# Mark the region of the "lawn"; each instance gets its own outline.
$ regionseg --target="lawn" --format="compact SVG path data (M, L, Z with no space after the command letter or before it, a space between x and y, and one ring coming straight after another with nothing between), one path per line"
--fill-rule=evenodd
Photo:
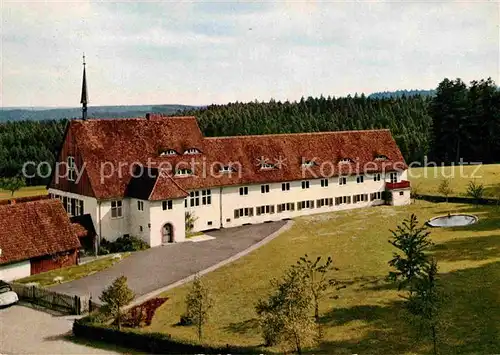
M13 198L19 197L23 197L32 196L45 195L47 194L47 190L45 186L29 186L21 189L15 192ZM11 193L10 191L0 190L0 200L4 199L8 199L12 198Z
M450 196L466 196L466 192L469 181L475 180L475 182L483 184L485 188L485 197L489 197L500 198L500 164L493 164L491 165L461 166L449 167L438 167L412 168L408 170L408 177L414 187L416 187L419 194L436 195L440 195L437 191L440 183L445 178L450 178L451 182L451 186L454 191Z
M16 280L17 283L21 283L23 284L35 282L42 287L48 287L59 283L61 282L54 281L54 278L59 277L63 277L61 283L72 281L92 274L110 267L124 258L130 256L129 252L125 253L121 253L121 259L117 258L113 258L113 255L106 256L96 260L88 262L84 264L54 270L30 276L22 279Z
M432 239L436 244L431 251L438 259L441 282L448 296L444 309L445 329L441 331L441 354L500 353L500 214L496 207L463 205L418 201L411 206L395 207L385 206L323 214L298 218L291 229L252 253L224 267L205 275L202 279L210 289L214 299L214 307L211 311L211 319L205 329L204 340L208 343L258 346L262 343L255 317L254 306L258 299L269 295L271 278L278 277L303 254L332 256L336 267L341 269L333 275L346 284L348 288L333 293L322 301L321 314L324 331L323 341L311 352L334 354L424 354L430 352L431 345L428 339L417 339L418 332L405 322L400 298L393 286L383 281L389 270L387 263L395 249L387 242L390 236L389 228L393 228L404 218L415 212L422 223L432 216L455 212L475 213L480 219L478 224L466 227L443 229L432 229ZM181 339L196 340L196 329L189 327L175 326L184 310L184 300L189 284L164 293L169 299L156 313L152 325L143 330L166 332ZM279 353L279 347L272 350ZM340 298L334 299L336 293Z

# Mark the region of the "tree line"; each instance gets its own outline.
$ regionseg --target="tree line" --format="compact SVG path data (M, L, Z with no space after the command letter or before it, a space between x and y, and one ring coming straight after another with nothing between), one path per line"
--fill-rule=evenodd
M437 162L452 163L461 160L488 163L498 162L500 155L500 142L497 138L500 133L500 92L494 81L489 78L465 84L461 79L444 79L438 86L433 95L403 95L395 97L373 98L359 95L335 98L335 97L302 98L298 101L239 102L178 111L175 115L193 115L197 117L204 136L217 136L351 130L386 128L390 129L407 162L423 161L425 156ZM11 177L19 174L25 161L43 161L54 162L64 131L67 120L6 122L0 125L0 176ZM27 181L28 185L44 184L48 181L38 177Z

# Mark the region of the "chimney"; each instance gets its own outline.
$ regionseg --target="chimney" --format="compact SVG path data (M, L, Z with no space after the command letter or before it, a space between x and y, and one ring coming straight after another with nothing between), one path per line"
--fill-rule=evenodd
M145 118L147 119L145 120L150 120L150 113L146 113Z

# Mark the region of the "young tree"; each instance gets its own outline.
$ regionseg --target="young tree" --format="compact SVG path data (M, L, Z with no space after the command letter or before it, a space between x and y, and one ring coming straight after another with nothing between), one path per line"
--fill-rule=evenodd
M283 343L294 348L297 353L301 354L304 347L312 344L318 339L315 324L311 316L312 300L309 286L302 272L296 268L290 268L285 274L282 280L272 280L271 283L275 289L274 293L265 300L261 300L256 304L256 309L265 342L267 346L275 345Z
M425 253L426 249L433 244L429 237L430 233L425 226L419 227L416 215L412 214L409 219L405 219L397 228L395 231L391 230L392 238L389 242L400 251L393 253L393 259L389 260L389 265L396 270L389 272L389 279L398 283L398 290L405 288L412 292L411 286L422 273L424 269L428 264L428 260Z
M101 293L100 299L104 304L104 310L108 313L112 315L117 323L118 329L121 329L121 311L122 307L126 306L134 299L135 295L133 291L128 287L127 282L127 276L120 276L107 288Z
M479 204L479 202L483 197L485 191L484 186L483 184L477 183L476 184L475 180L471 180L468 184L467 191L467 195L475 200L476 204Z
M429 264L425 267L423 274L414 285L410 296L408 297L407 306L408 311L420 327L420 332L430 332L433 342L433 349L434 355L438 355L438 327L440 323L440 308L442 303L443 297L437 286L437 275L438 269L436 260L432 259Z
M208 313L211 308L213 302L208 289L202 282L200 277L197 274L194 279L192 287L186 297L185 304L186 302L186 313L183 317L188 320L188 322L197 326L198 337L200 342L202 341L202 326L208 321Z
M314 261L310 259L306 253L304 256L300 258L294 266L305 279L308 288L311 295L314 307L314 318L318 328L318 335L321 336L321 332L319 320L319 302L329 288L338 285L337 281L328 278L329 274L333 271L339 270L333 266L332 258L329 256L324 263L321 263L322 256L318 256Z
M420 190L420 184L413 184L412 182L410 196L413 200L413 202L416 202L417 197L419 196Z
M442 194L446 199L446 202L448 202L448 198L453 192L453 190L451 186L451 180L448 178L446 178L442 180L438 188L438 193Z
M26 183L24 178L20 177L11 177L9 178L0 178L0 189L6 190L11 192L11 196L13 197L15 192L22 188L26 186Z
M193 212L185 212L185 228L186 234L187 234L191 233L194 227L194 224L198 218L198 217L195 216Z

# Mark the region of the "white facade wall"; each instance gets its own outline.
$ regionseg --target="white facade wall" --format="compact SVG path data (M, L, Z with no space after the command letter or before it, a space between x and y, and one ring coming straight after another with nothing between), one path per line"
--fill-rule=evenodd
M126 198L122 200L122 218L111 218L111 201L96 201L96 199L51 189L51 193L84 200L84 212L91 214L97 233L111 242L124 234L128 234L139 237L152 247L164 244L162 237L163 226L167 223L173 224L174 232L174 242L181 242L185 240L185 212L192 212L195 217L193 232L232 227L248 224L254 224L313 214L385 204L383 198L371 201L370 194L385 191L385 182L391 182L390 173L381 174L380 179L374 180L375 174L365 174L363 183L357 183L357 176L347 176L345 185L339 185L339 177L328 178L328 186L322 188L320 179L303 180L309 182L309 188L302 189L302 181L290 181L290 190L282 191L282 183L274 183L210 188L210 204L203 204L203 198L202 189L198 190L198 205L190 203L193 197L189 196L184 199L172 199L172 210L163 210L161 201L143 201L144 210L140 211L137 204L139 200L134 198ZM410 203L410 189L393 190L391 205L404 205ZM274 213L257 215L256 206L274 205ZM235 210L241 208L253 208L253 216L241 216L235 219ZM317 199L333 199L333 206L317 207ZM304 208L299 211L297 203L302 201L313 201L315 208ZM352 203L335 205L335 197L349 196ZM291 203L294 207L293 211L283 211L278 213L278 204ZM367 194L368 200L354 203L354 195ZM397 175L397 181L405 180L407 175L405 171ZM248 187L248 195L240 195L240 187ZM261 193L261 185L269 185L269 192ZM399 195L399 191L403 191L403 195Z
M185 239L185 214L184 199L174 199L172 202L172 210L163 210L162 205L162 201L156 201L150 202L149 209L151 225L149 232L150 234L150 239L149 243L151 247L158 246L164 244L162 238L162 229L165 224L169 223L173 226L174 242L183 242Z
M130 198L128 202L130 215L129 216L128 234L138 237L150 245L150 231L149 227L150 221L150 202L146 200L142 200L134 198ZM139 210L138 206L138 202L142 203L143 211Z
M404 189L391 190L392 196L391 205L396 206L407 205L411 203L411 199L410 194L411 190L408 188Z
M11 281L29 276L31 275L31 264L29 259L24 261L18 262L5 265L0 265L0 280L7 281Z
M185 199L187 200L185 212L192 212L195 218L193 232L195 232L212 229L217 229L221 228L220 218L221 202L221 188L217 187L212 189L194 190L199 192L199 196L194 198L189 196ZM203 190L210 190L211 203L203 206L203 197L207 198L207 195L203 196L202 193ZM198 207L194 201L194 206L190 206L192 205L191 201L196 198L200 199Z

